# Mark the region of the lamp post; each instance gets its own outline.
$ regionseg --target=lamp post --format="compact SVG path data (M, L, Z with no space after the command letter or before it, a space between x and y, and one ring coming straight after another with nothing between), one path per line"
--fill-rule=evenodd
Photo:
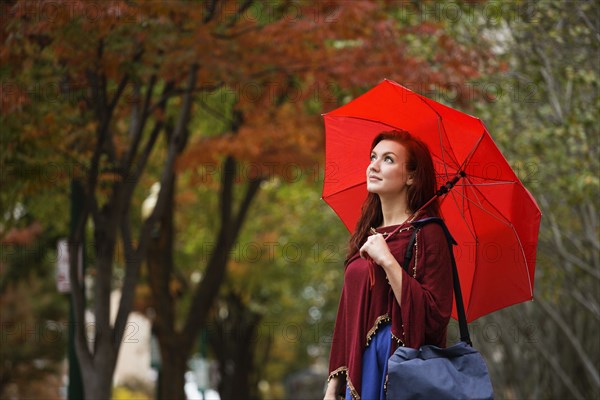
M61 240L58 244L57 251L58 255L57 260L57 288L59 292L66 294L69 304L69 316L67 346L68 364L68 371L69 375L67 393L68 400L80 400L84 399L83 385L80 366L77 356L75 346L75 323L76 323L73 299L71 295L72 286L69 277L69 244L67 240ZM82 215L82 209L81 205L84 197L83 189L80 182L72 179L70 191L70 231L74 232ZM85 270L85 233L82 239L82 246L78 261L78 265L82 277Z

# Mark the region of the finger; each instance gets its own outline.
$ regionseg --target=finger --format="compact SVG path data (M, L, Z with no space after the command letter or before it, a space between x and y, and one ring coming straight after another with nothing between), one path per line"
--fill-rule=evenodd
M368 259L369 255L368 254L368 244L366 243L360 248L359 253L360 257L364 259Z

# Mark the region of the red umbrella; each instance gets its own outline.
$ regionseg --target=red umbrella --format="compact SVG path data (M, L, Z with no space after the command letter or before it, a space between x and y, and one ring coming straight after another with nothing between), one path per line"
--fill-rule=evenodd
M322 197L338 215L351 232L359 217L361 206L367 194L365 173L369 160L369 151L372 140L381 131L399 128L417 136L428 145L433 157L440 186L464 174L448 193L440 198L442 215L459 245L455 247L455 252L467 318L469 322L494 311L533 298L533 290L537 241L541 212L534 199L521 182L493 141L483 123L478 119L422 96L392 81L386 80L347 104L324 115L326 134L326 166Z

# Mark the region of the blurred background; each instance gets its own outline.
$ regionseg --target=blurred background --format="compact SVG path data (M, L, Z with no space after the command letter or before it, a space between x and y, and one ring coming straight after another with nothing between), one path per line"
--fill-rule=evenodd
M299 1L62 0L6 1L0 5L0 399L321 399L327 375L329 348L342 281L348 231L320 198L324 175L322 114L347 102L386 78L482 119L515 171L540 204L543 213L533 302L517 305L474 321L470 326L475 346L485 355L498 399L600 399L600 244L598 224L599 170L598 144L600 9L596 1ZM448 341L458 341L458 329L452 322Z

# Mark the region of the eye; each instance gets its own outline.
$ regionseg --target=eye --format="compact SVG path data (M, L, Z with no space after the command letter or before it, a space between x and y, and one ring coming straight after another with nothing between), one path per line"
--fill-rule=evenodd
M390 156L386 156L384 160L385 162L389 163L393 163L394 161L394 159Z
M376 157L377 158L375 154L371 154L370 159L371 162L375 161Z

